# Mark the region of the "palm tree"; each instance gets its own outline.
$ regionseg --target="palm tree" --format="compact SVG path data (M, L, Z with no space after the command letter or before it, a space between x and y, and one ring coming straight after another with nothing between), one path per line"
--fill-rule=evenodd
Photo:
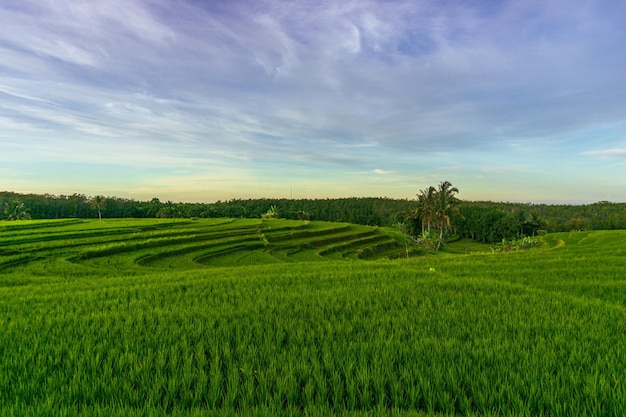
M519 222L519 236L520 238L526 235L525 230L529 224L530 216L522 209L521 209L516 213L518 224Z
M273 205L272 205L265 214L262 215L262 218L267 219L271 219L278 218L279 216L279 209L277 206Z
M444 234L444 232L450 228L451 220L450 222L452 216L458 214L458 208L457 206L459 201L454 195L460 191L455 187L453 187L451 183L447 181L442 181L439 185L434 194L434 200L433 219L439 230L439 238L437 246L437 250L440 249Z
M7 217L7 220L29 220L32 218L28 212L29 208L25 208L24 203L23 203L16 199L15 199L10 202L5 202L4 213Z
M546 227L546 222L539 214L535 212L531 212L528 217L525 223L529 230L532 236L535 236L538 230Z
M101 211L103 211L105 207L105 197L100 195L91 198L90 201L90 206L93 208L97 210L98 214L99 221L102 221Z
M414 212L415 217L419 218L421 221L422 235L427 231L430 232L431 223L435 217L435 202L436 190L432 185L426 189L420 191L418 195L417 207Z

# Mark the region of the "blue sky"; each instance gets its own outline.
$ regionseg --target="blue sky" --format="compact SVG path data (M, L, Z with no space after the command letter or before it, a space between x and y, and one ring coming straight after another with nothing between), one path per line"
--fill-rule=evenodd
M58 194L98 194L139 199L212 202L219 199L269 197L317 198L363 196L414 198L418 191L446 179L459 189L461 199L565 203L626 200L626 4L621 0L594 1L580 0L442 1L438 0L320 1L82 0L5 0L0 5L0 190Z

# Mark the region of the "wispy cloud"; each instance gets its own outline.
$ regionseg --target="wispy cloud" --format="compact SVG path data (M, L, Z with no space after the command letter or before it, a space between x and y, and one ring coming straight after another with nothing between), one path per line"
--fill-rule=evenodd
M388 171L380 169L376 168L378 169L374 169L374 173L381 175L387 175L395 173L392 171Z
M583 152L584 155L588 155L602 157L626 157L626 148L617 148L615 149L607 149L591 151Z
M84 0L10 1L0 9L0 112L0 144L18 143L35 158L53 158L101 164L117 158L120 164L151 166L157 161L172 170L185 159L190 166L220 163L259 173L273 164L337 172L353 169L372 172L372 166L393 166L395 175L420 176L416 163L447 158L476 174L490 157L504 165L517 163L521 148L540 156L562 148L566 154L583 149L581 135L613 124L612 136L602 136L604 149L587 153L596 156L620 156L626 110L626 84L622 73L626 65L626 12L619 1L563 3L557 0L536 3L519 0L505 2L445 3L433 0L361 1L357 2L317 1L150 2L142 0L94 3ZM553 164L568 163L566 156L555 156ZM480 161L469 160L469 154L480 153ZM15 154L4 153L0 159L15 158ZM505 174L483 171L484 176Z

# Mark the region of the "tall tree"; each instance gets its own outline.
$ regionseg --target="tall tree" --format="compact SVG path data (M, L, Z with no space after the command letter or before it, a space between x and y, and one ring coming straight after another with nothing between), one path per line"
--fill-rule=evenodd
M528 217L525 224L526 231L532 236L535 236L538 230L546 227L546 221L539 214L535 212L531 212Z
M99 221L102 221L102 217L101 212L104 210L105 206L105 197L100 195L91 198L90 201L90 205L92 208L97 210L98 214Z
M155 196L148 204L147 213L147 217L157 217L157 213L158 214L161 207L161 203L159 199Z
M455 195L460 191L455 187L453 187L451 183L447 181L442 181L436 190L434 196L434 204L433 217L439 231L439 239L437 247L437 251L440 249L444 234L450 228L451 222L451 217L458 214L458 205L459 201Z
M432 186L422 190L417 195L417 203L409 218L414 222L419 219L421 226L423 239L435 242L433 249L439 250L446 232L450 230L451 226L451 218L461 216L458 206L460 201L455 197L459 190L447 181L442 181L437 188ZM431 236L431 227L434 227L438 232L437 236Z
M417 206L415 210L414 215L420 219L421 223L422 235L427 231L430 232L431 224L435 218L436 195L437 191L432 185L426 189L421 190L417 197Z

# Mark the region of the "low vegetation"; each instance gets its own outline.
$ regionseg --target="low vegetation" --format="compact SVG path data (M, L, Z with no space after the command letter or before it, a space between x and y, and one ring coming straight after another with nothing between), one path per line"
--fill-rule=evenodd
M411 246L393 229L299 220L189 219L104 220L0 221L0 415L100 416L335 415L439 415L614 416L626 414L626 336L622 330L626 324L626 231L593 231L550 234L538 237L530 250L491 253L490 246L462 239L447 244L439 254Z

